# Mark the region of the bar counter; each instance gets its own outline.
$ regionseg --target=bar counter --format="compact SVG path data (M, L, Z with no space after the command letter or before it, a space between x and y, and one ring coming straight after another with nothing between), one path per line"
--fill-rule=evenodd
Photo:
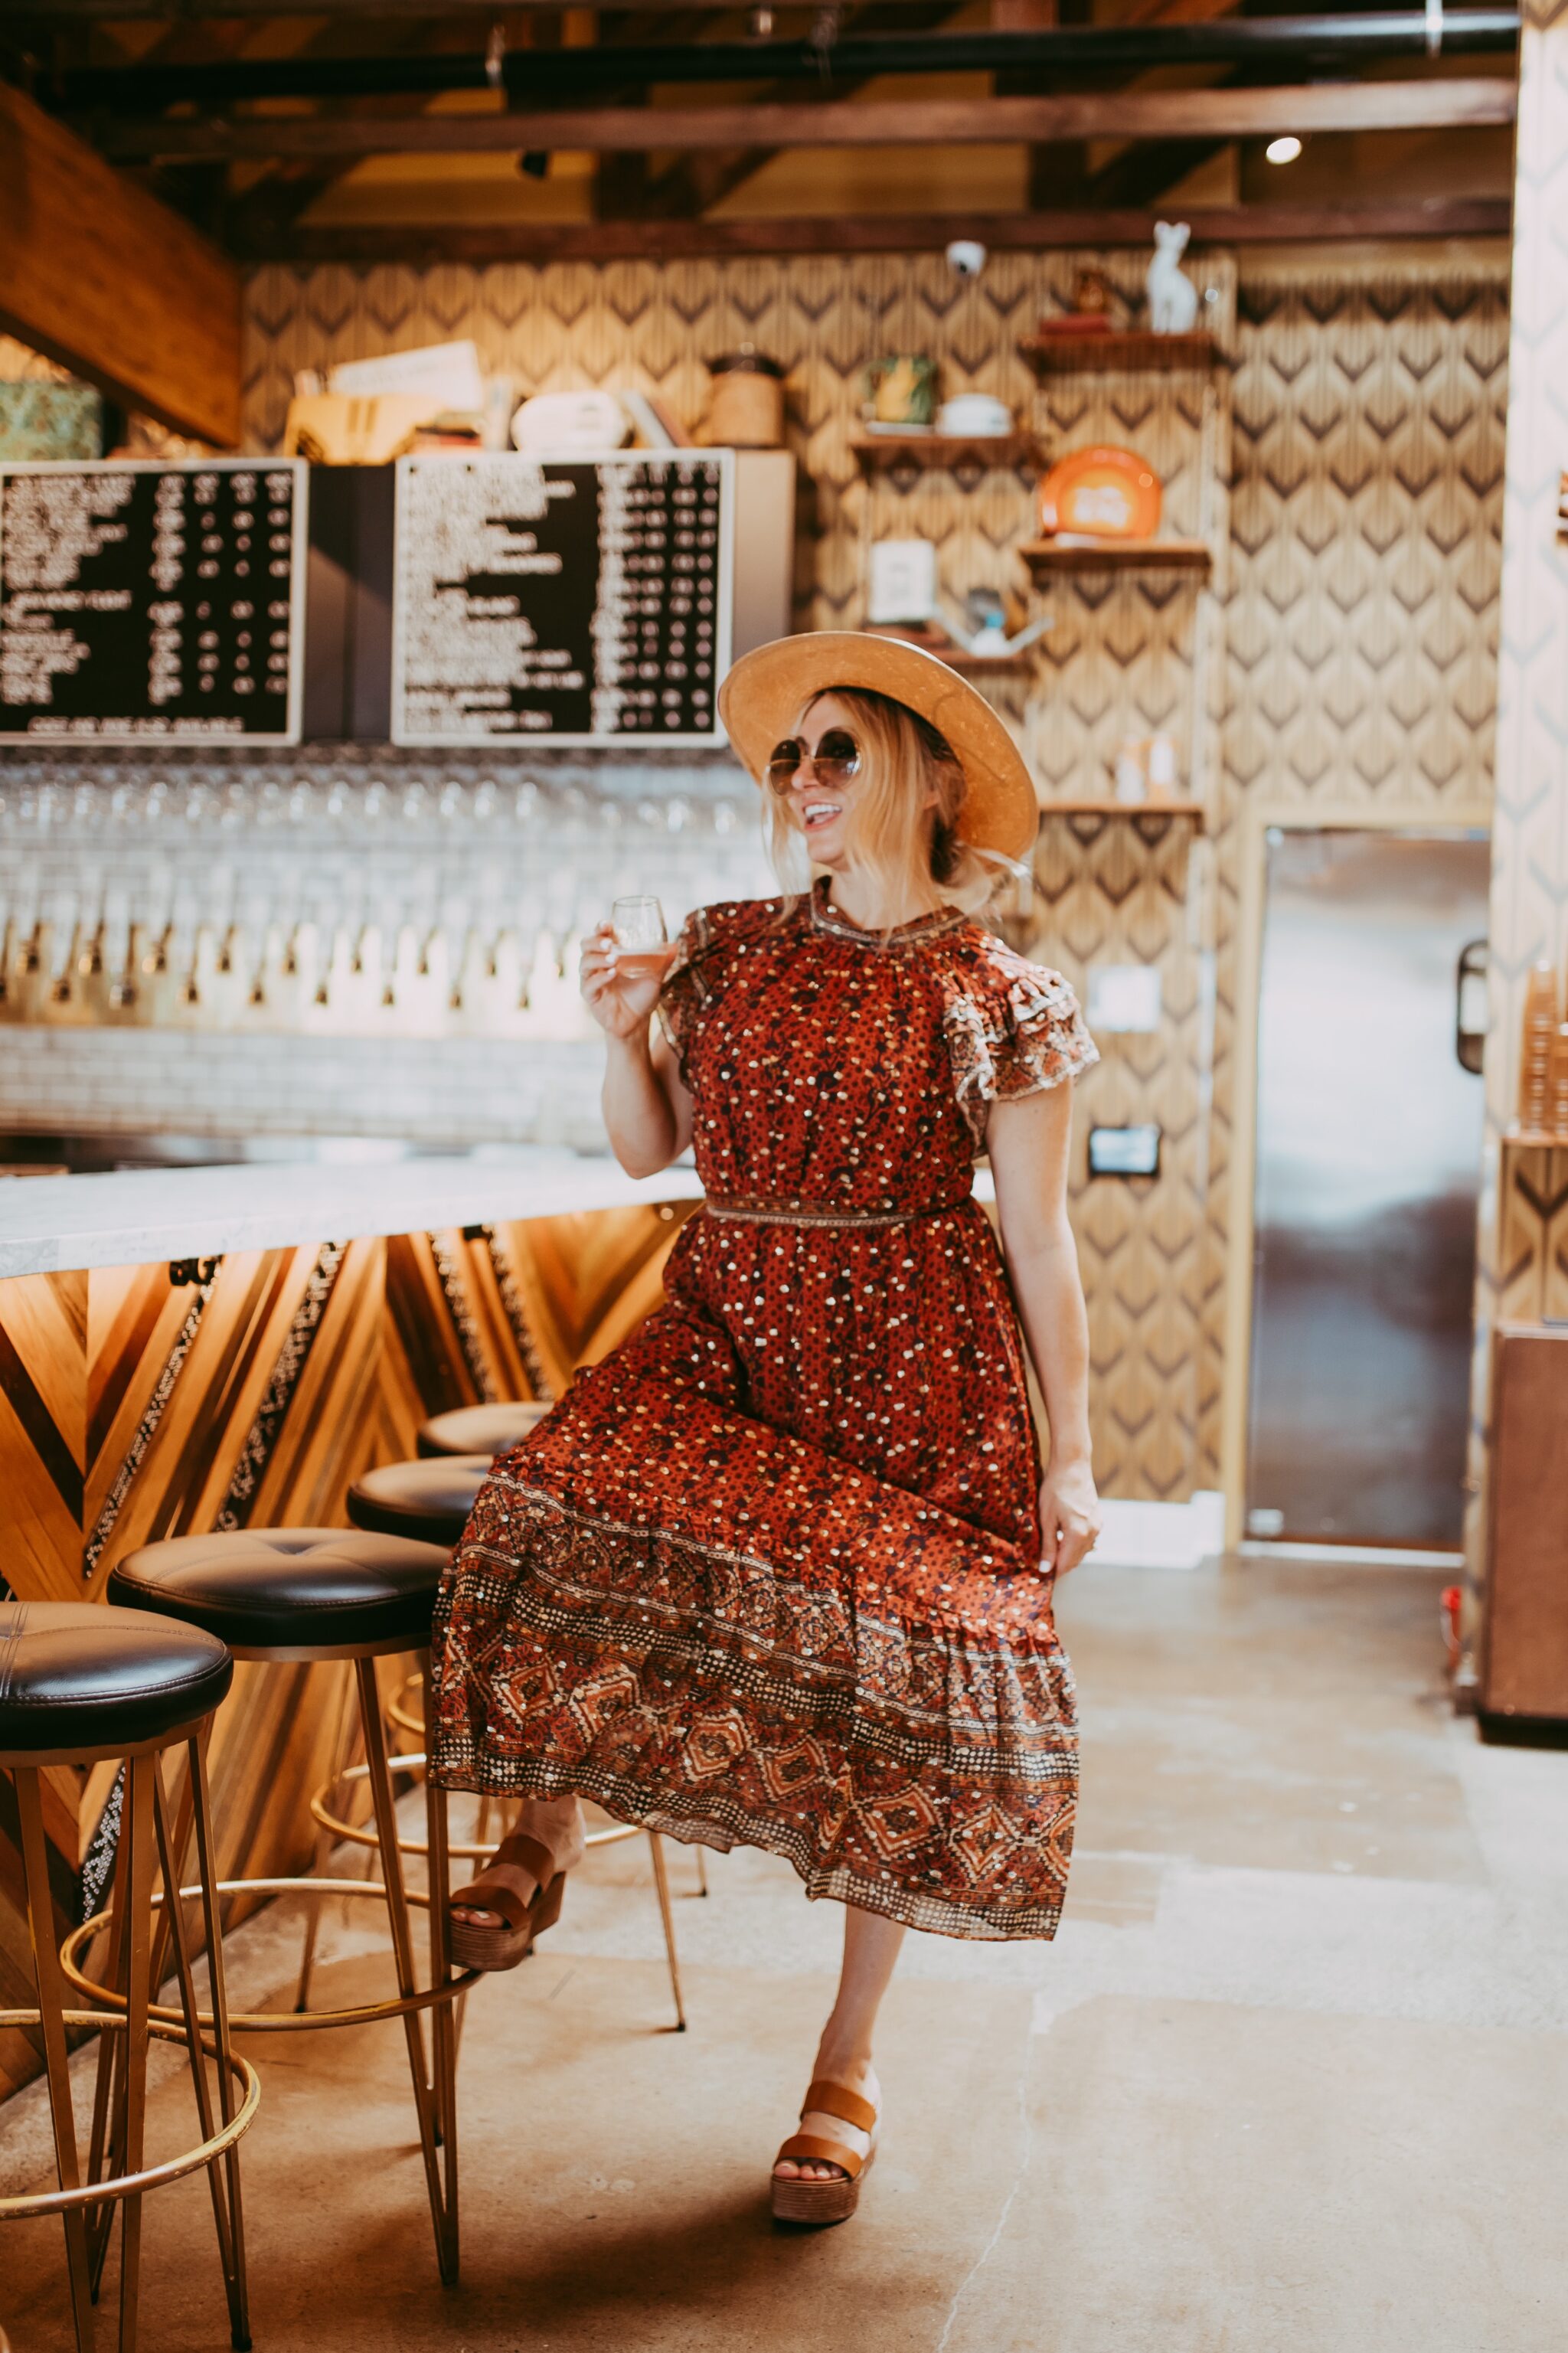
M284 1247L329 1232L342 1239L461 1227L701 1198L692 1167L678 1165L647 1180L629 1177L611 1157L524 1146L506 1155L340 1162L259 1163L206 1167L139 1168L103 1174L37 1176L0 1182L0 1279Z

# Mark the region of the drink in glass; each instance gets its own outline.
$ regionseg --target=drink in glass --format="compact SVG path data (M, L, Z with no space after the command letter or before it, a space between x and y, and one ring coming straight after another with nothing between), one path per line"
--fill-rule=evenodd
M616 945L616 966L617 973L632 978L662 977L675 954L674 944L668 941L663 910L658 898L650 896L626 896L614 901L611 922Z

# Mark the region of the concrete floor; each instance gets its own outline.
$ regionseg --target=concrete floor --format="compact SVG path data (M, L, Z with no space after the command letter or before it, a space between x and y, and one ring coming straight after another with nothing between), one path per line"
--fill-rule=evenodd
M774 2232L764 2210L765 2167L803 2090L816 2024L829 1999L840 1915L803 1903L787 1869L752 1852L709 1858L710 1900L696 1901L693 1856L670 1851L691 2031L674 2035L644 1844L631 1841L590 1859L538 1957L471 1997L462 2063L464 2283L437 2285L398 2031L273 2041L265 2050L265 2106L244 2147L255 2341L261 2353L1559 2353L1568 2337L1568 2245L1561 2222L1568 2085L1568 1754L1486 1747L1448 1713L1438 1673L1437 1577L1415 1571L1253 1561L1194 1573L1087 1569L1061 1597L1086 1714L1084 1819L1067 1922L1054 1947L911 1939L884 2017L885 2146L857 2220L819 2237ZM143 2348L184 2353L226 2341L207 2203L198 2176L149 2204ZM0 2243L0 2311L18 2353L68 2346L57 2225L10 2225ZM234 1940L246 1993L289 1983L298 1923L277 1910ZM47 2116L34 2090L0 2113L0 2188L47 2170ZM368 1936L331 1915L323 1992L384 1984ZM152 2111L154 2148L189 2136L189 2088L164 2058Z

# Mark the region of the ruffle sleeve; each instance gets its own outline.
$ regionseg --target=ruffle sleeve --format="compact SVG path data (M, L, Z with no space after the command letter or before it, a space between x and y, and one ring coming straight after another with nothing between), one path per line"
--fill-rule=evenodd
M666 973L656 1009L661 1031L674 1051L682 1081L687 1079L687 1052L700 1020L719 992L737 944L742 944L758 924L777 913L777 901L729 902L698 908L687 916L678 935L675 955Z
M984 1145L989 1104L1046 1091L1084 1072L1100 1060L1071 987L1059 974L1028 961L999 942L989 938L949 976L944 1022L957 1102L978 1146Z

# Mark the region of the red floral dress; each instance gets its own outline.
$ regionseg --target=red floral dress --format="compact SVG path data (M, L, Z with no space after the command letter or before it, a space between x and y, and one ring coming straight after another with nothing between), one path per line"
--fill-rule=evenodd
M1078 1778L1073 1691L1040 1562L1039 1462L1019 1330L999 1246L970 1188L989 1103L1057 1085L1096 1058L1069 987L951 909L881 935L848 924L818 885L807 899L711 906L688 919L658 1008L695 1103L694 1154L707 1198L668 1261L665 1304L493 1467L454 1557L437 1609L436 1772L452 1788L592 1797L620 1819L719 1848L754 1844L788 1858L814 1896L832 1896L922 1928L973 1937L1051 1936L1064 1894Z

